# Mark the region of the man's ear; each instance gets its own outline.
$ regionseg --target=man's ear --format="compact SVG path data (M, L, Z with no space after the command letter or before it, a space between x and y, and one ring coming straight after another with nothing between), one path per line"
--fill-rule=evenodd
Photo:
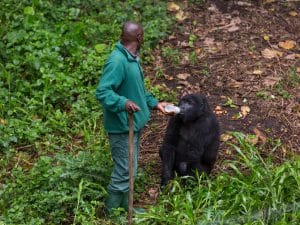
M137 40L140 44L142 41L142 36L143 35L139 34L137 36Z

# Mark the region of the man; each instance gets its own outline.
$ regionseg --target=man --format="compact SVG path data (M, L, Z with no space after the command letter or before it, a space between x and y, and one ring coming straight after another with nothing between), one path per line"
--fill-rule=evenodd
M111 54L104 67L103 74L96 90L96 97L103 106L104 120L104 126L108 134L111 151L114 164L110 182L108 186L108 194L106 206L110 214L114 208L121 207L128 211L129 183L128 160L128 138L129 134L128 119L128 113L133 113L134 121L134 152L133 163L134 177L136 174L139 143L141 131L149 119L150 114L149 109L158 109L166 114L164 108L168 103L164 102L160 102L145 90L143 74L139 59L138 52L143 42L143 29L140 24L133 22L126 22L122 27L121 41L117 43L115 50Z

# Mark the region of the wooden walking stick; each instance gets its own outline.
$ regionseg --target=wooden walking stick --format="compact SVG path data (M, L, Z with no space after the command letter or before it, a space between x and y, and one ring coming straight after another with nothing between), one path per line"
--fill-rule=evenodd
M129 170L129 192L128 218L128 224L131 225L132 225L133 207L133 201L134 185L133 166L133 161L134 143L134 130L133 117L133 113L128 113L129 127L129 152L128 156Z

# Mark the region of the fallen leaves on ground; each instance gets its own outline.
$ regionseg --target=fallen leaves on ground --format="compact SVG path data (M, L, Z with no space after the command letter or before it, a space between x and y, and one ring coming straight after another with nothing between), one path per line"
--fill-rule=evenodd
M268 76L264 79L263 83L265 86L272 87L278 82L281 80L281 77L278 77Z
M267 48L262 51L261 52L262 56L267 59L271 59L277 57L282 57L283 53L279 51L272 49Z
M174 78L174 77L166 74L164 76L165 79L170 81L175 79Z
M233 136L227 133L225 133L220 136L220 140L223 142L229 141L229 140L233 139Z
M284 48L282 49L288 50L292 49L296 46L296 42L292 40L285 40L287 41L279 42L278 46L279 44L279 47Z
M246 139L248 142L255 146L258 142L259 139L258 138L256 135L248 135Z
M177 21L181 22L185 20L187 17L185 13L181 10L179 10L176 14L175 16L177 20Z
M226 114L228 112L225 110L223 110L222 106L216 106L214 112L217 116L219 116L223 114Z
M290 10L289 15L294 17L298 15L299 14L295 11L291 11Z
M256 145L259 141L260 139L263 145L266 144L267 140L267 138L263 132L256 128L254 128L253 131L255 135L248 135L247 137L247 141L253 145Z
M189 73L181 73L183 74L178 74L177 77L178 78L182 80L186 80L190 75Z
M253 131L258 138L259 139L261 140L263 144L266 144L267 140L267 138L263 132L256 128L254 128Z
M283 58L290 60L294 60L296 58L296 54L290 54L288 55Z
M213 38L207 37L205 38L203 43L205 47L208 51L210 53L215 53L222 50L224 47L222 42L215 42L215 39Z
M257 75L262 75L263 71L259 70L254 70L252 73L252 74Z
M231 79L228 83L228 87L237 88L239 88L243 86L245 84L242 82L240 82L233 79Z
M201 48L197 48L195 51L195 53L199 56L202 52Z
M229 25L228 32L234 32L240 29L239 28L237 25L239 25L241 23L241 19L238 17L234 18L233 18L230 23Z
M149 196L151 201L156 202L157 198L159 195L159 190L156 188L150 188L148 191Z
M179 10L180 10L180 6L173 2L169 2L167 6L168 11L175 12Z
M241 106L241 115L242 113L243 117L246 117L250 112L251 111L249 106Z

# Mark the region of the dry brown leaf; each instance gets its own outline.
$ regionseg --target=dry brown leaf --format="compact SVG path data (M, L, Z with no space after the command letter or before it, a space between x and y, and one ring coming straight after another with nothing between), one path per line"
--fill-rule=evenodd
M264 58L271 59L278 56L280 57L284 54L282 52L272 49L267 48L262 51L261 52L261 53Z
M273 87L275 84L281 80L281 79L282 78L278 77L269 76L265 78L263 82L264 85L267 86Z
M170 81L174 79L174 78L175 77L171 76L165 74L164 77L165 79Z
M295 11L291 11L290 10L289 15L294 17L298 15L299 14Z
M239 1L235 3L240 6L249 6L247 7L252 6L252 4L247 2Z
M224 48L224 44L221 42L216 42L215 43L214 38L205 38L203 44L204 42L205 49L206 49L211 53L215 53L222 50Z
M290 60L294 60L296 58L296 54L290 54L288 55L283 58Z
M238 88L242 87L244 83L242 82L237 81L233 79L230 79L232 80L228 82L228 85L229 87Z
M215 113L218 117L219 116L223 114L223 111L215 111Z
M167 38L170 40L172 40L176 39L176 36L172 35L171 35Z
M182 81L178 81L178 85L182 85L188 87L186 88L190 88L191 84L190 86L190 83L184 80L180 80ZM178 87L177 86L177 88L178 88Z
M254 137L247 136L246 140L253 145L256 145L257 144L259 139L258 136L255 135Z
M167 6L168 11L175 12L179 10L180 10L180 6L173 2L169 2Z
M223 114L226 114L228 112L225 110L223 110L222 106L216 106L214 112L217 116L219 116Z
M189 61L189 57L188 53L184 53L181 58L180 63L182 65L184 65L188 63Z
M217 7L214 5L212 5L206 9L210 10L208 11L214 12L215 12L215 13L219 11Z
M250 107L248 106L241 106L241 115L242 113L243 117L246 117L250 112Z
M279 48L280 47L287 50L293 49L296 45L296 42L292 40L285 40L287 41L279 42L278 46L279 44Z
M177 21L181 22L185 20L187 17L185 14L182 10L181 10L177 12L175 16L177 20Z
M223 142L229 141L229 140L233 139L233 136L229 134L225 134L227 133L223 134L220 136L220 140Z
M222 106L216 106L215 109L215 111L222 111Z
M202 51L201 48L197 48L195 51L196 54L199 55L200 55Z
M159 190L156 188L151 188L148 190L149 196L151 201L156 201L156 200L159 195Z
M256 75L260 75L264 72L263 71L259 70L254 70L252 73L252 74Z
M264 135L265 134L256 128L254 128L253 131L258 138L259 139L261 140L263 144L266 144L267 140L267 137Z
M190 75L189 73L181 73L183 74L178 74L177 77L178 78L182 80L186 80Z
M285 146L283 145L281 148L283 156L285 157L287 153L287 150Z
M178 42L178 44L182 47L190 47L188 43L189 42L183 41L182 42Z
M232 26L227 29L229 33L230 32L234 32L239 30L239 27L235 25Z
M208 46L209 47L214 45L214 38L212 38L206 37L204 40L204 45Z

